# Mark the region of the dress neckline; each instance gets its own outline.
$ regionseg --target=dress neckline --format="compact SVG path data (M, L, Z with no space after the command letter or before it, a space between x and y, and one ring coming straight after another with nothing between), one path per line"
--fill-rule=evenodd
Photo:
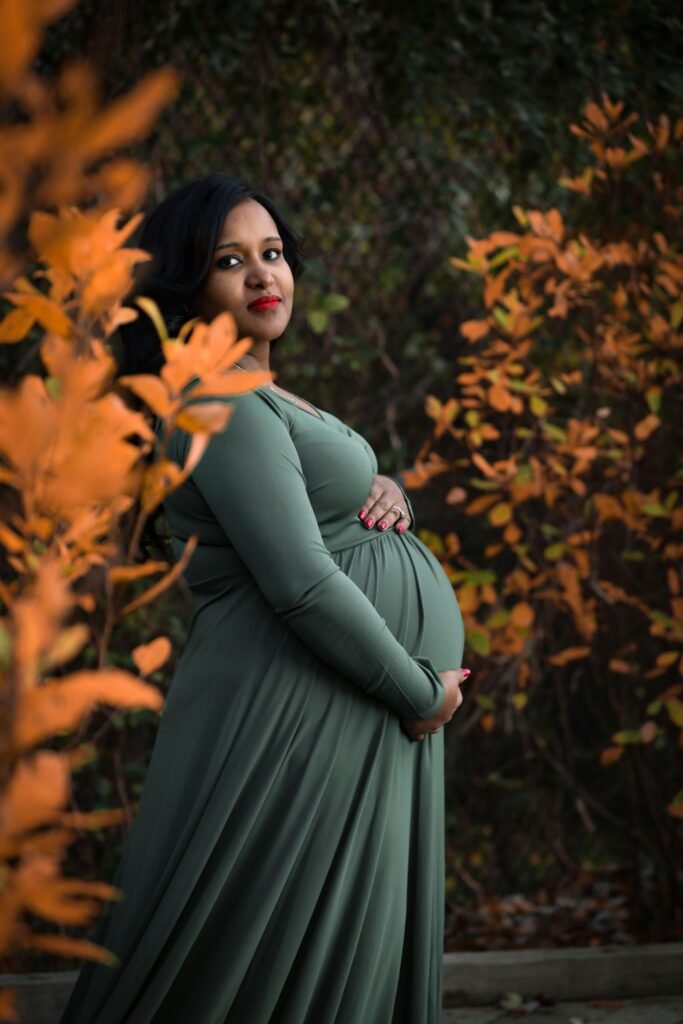
M284 400L295 407L301 410L309 415L324 421L323 412L309 402L305 403L312 409L316 409L315 414L298 403L277 391L262 384L257 390L265 389Z

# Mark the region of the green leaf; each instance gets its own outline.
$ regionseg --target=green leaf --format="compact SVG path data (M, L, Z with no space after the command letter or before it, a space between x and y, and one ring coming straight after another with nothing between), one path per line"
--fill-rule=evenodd
M506 332L509 328L510 316L508 312L500 306L496 306L492 312L493 316L496 321Z
M540 395L533 395L530 400L530 409L533 415L537 417L544 416L548 410L548 404Z
M466 646L475 653L487 656L490 652L490 641L488 635L482 631L476 630L466 630L465 639Z
M545 421L542 425L543 432L549 436L554 440L561 442L565 442L567 438L566 431L560 427L554 424Z
M476 703L484 710L491 711L495 710L496 706L494 701L489 697L483 694L478 694L475 698Z
M307 320L312 330L317 334L322 334L326 330L329 320L329 316L326 310L318 308L315 308L308 311L307 316Z
M510 613L504 609L500 609L495 611L486 619L485 624L489 629L497 629L506 626L510 618Z
M502 249L489 261L488 270L491 271L506 263L512 258L519 257L520 251L517 245L511 245Z
M344 295L337 293L331 293L324 297L323 303L324 308L328 313L332 314L344 311L349 307L350 303L349 299Z
M635 730L623 730L614 734L612 738L614 743L621 745L637 744L641 742L640 734L639 730Z

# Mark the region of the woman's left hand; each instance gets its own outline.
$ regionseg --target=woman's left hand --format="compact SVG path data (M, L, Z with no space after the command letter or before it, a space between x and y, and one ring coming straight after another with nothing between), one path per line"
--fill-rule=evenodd
M364 525L369 529L376 528L384 532L393 526L398 533L407 530L411 523L403 492L399 486L389 477L378 474L374 476L369 496L358 514ZM396 504L405 511L406 515L402 517L396 508L391 507Z

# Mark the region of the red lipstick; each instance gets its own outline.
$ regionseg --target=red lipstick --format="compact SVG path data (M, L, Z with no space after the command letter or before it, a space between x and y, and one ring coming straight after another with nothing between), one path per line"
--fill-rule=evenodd
M247 308L251 311L256 312L265 311L276 308L282 300L277 296L270 295L266 296L263 296L250 303Z

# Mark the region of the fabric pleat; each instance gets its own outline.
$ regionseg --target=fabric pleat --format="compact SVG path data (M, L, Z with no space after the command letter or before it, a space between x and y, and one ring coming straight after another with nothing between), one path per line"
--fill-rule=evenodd
M330 413L313 414L262 391L250 395L242 421L235 413L226 433L238 444L241 422L254 440L250 464L233 457L228 443L165 509L177 546L194 531L201 539L185 573L194 598L188 638L169 690L137 814L113 882L122 892L122 901L109 905L88 936L118 954L115 968L85 962L60 1024L440 1024L444 909L444 820L443 731L415 743L402 731L399 708L430 708L438 696L438 672L461 665L464 630L451 585L442 568L416 533L367 531L356 517L378 463L366 441ZM251 505L260 533L239 519L241 506L230 489L263 494L275 477L279 482L262 511ZM185 449L180 436L173 451L180 462ZM315 516L314 527L307 519L301 493ZM262 459L271 471L257 478ZM258 430L267 434L259 448Z

